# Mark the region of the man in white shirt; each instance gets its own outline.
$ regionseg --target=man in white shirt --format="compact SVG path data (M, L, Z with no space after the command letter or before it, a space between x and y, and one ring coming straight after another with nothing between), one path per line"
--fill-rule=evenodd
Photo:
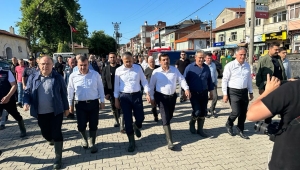
M97 133L98 120L99 108L104 109L105 104L104 103L104 90L102 81L101 77L98 72L88 69L89 65L88 58L84 56L80 56L78 60L78 71L73 71L69 78L69 82L67 90L68 90L68 100L70 108L70 112L75 113L72 109L72 103L73 97L75 100L75 105L77 117L78 129L82 137L82 147L86 149L89 146L91 149L91 153L97 153L98 149L95 144ZM86 131L87 123L89 123L89 145L87 140ZM100 98L100 104L98 103ZM74 91L75 93L75 99L74 96Z
M205 59L205 63L209 68L210 69L212 82L214 86L213 95L212 101L210 109L208 109L208 111L210 114L211 115L207 114L207 116L205 117L210 118L210 116L214 116L214 118L217 118L217 115L215 111L215 107L218 99L217 89L218 81L217 79L218 75L216 68L216 66L214 62L212 62L212 55L211 53L207 53Z
M231 104L232 111L228 118L226 125L226 128L230 136L234 136L235 135L232 128L233 126L233 122L238 118L237 130L240 137L244 139L248 139L250 138L243 133L244 129L244 123L246 119L246 114L249 102L253 99L253 93L251 73L250 65L245 61L246 57L246 49L243 47L238 47L235 54L236 55L236 59L230 62L225 66L223 74L222 83L223 100L226 104L229 100L230 106ZM249 98L247 97L249 92Z
M115 74L115 86L114 90L115 104L116 108L120 109L121 108L123 112L125 123L125 127L129 142L128 152L133 152L135 149L135 145L134 132L137 137L141 137L141 133L139 129L141 128L144 120L144 115L142 95L140 92L141 88L140 82L143 86L147 101L150 102L149 90L148 83L146 79L142 69L139 65L133 64L133 58L131 52L125 52L122 56L123 65L117 68ZM134 123L132 117L133 115L136 121Z
M149 67L148 60L148 56L144 56L144 59L141 65L144 71L147 70L145 69Z
M162 53L158 53L158 55L156 59L155 60L155 65L160 65L159 58L160 57Z
M156 102L159 106L163 124L163 128L165 132L168 146L168 149L172 150L174 148L171 131L170 124L171 119L172 119L175 107L177 95L176 92L176 82L180 83L181 87L185 90L185 94L189 99L190 95L189 87L184 78L177 68L170 66L170 60L168 54L162 54L159 58L160 63L161 67L155 69L152 74L149 87L150 87L150 92L151 102L152 106L156 106Z

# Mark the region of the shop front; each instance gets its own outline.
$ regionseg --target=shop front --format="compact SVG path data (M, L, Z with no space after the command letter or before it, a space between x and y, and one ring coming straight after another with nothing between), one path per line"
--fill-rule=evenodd
M292 53L299 53L300 49L300 30L291 30L293 31L289 31L289 36L291 39L291 45Z
M287 33L286 31L282 31L280 32L275 32L266 34L262 34L262 43L263 41L266 45L266 50L265 48L264 53L265 55L268 51L267 48L268 49L270 44L274 42L275 42L279 43L281 47L287 47L285 48L289 49L290 42L289 41L287 38Z

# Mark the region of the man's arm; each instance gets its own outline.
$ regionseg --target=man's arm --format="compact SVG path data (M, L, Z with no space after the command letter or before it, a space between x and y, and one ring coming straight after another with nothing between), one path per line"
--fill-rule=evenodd
M227 93L228 83L231 76L230 67L229 69L230 64L227 64L224 69L223 73L222 82L222 91L223 95L227 95Z
M98 86L97 84L98 92L98 98L100 99L100 103L104 103L105 102L104 99L105 98L104 93L103 83L101 78L100 74L96 74L97 78L97 82Z
M70 105L69 105L67 96L68 96L66 83L64 81L63 77L59 76L58 77L61 87L61 91L60 92L62 100L63 106L65 111L68 110L69 110L69 106L72 106Z
M11 97L15 92L17 88L17 86L11 71L8 71L8 81L10 82L11 86L10 90L7 95L3 97L0 102L1 104L4 103L2 104L8 103Z
M151 76L149 84L150 92L149 92L151 100L154 100L154 91L156 84L157 78L156 77L156 73L157 72L153 71L152 76Z
M68 95L68 102L70 107L72 106L72 102L74 97L74 93L75 91L73 81L73 76L76 74L72 73L71 74L69 78L69 81L67 89Z
M114 88L114 96L115 98L119 98L120 88L120 76L118 74L118 68L115 73L115 77Z
M106 79L106 67L104 67L104 69L102 71L102 79L104 90L105 95L109 94L109 91L107 83L108 83ZM113 84L112 85L113 87Z
M249 72L247 76L248 77L247 88L250 94L253 93L253 89L252 82L251 69L249 64Z
M139 75L141 80L141 84L142 84L144 88L144 92L148 95L149 95L149 91L150 91L149 87L148 82L145 76L142 68L140 69L138 69Z
M207 83L208 87L208 91L210 91L214 90L214 83L212 81L211 73L209 67L207 67L208 76Z
M261 85L264 84L262 76L263 67L262 66L262 60L261 58L258 62L257 66L256 81L256 86L261 90L263 90L264 86L265 85Z

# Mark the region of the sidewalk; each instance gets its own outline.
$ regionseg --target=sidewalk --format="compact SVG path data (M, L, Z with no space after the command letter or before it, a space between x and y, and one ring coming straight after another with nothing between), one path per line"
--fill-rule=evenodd
M171 126L173 134L173 139L176 145L176 151L171 151L167 149L161 121L157 123L153 121L153 117L150 113L150 105L144 102L145 112L145 121L142 130L142 137L136 140L137 149L133 154L126 151L128 143L127 136L118 132L119 128L113 128L114 121L107 101L105 110L101 111L99 115L99 127L97 140L99 151L95 154L90 154L89 150L84 150L80 145L80 136L77 130L77 125L75 120L69 120L65 119L63 123L64 148L63 153L63 168L72 170L81 169L151 169L155 170L160 169L176 169L180 170L189 169L209 169L213 170L232 169L238 170L247 169L251 170L260 169L266 169L267 165L268 155L274 143L268 140L268 136L255 133L253 129L254 123L250 122L246 122L245 127L245 134L249 135L250 140L244 140L238 136L232 137L228 135L224 126L230 111L230 106L221 101L221 89L219 84L218 93L220 99L216 106L219 117L206 119L204 130L212 137L204 139L198 135L193 135L188 131L189 126L188 122L190 118L191 106L189 102L177 103ZM29 116L29 112L25 112L19 109L25 120L28 136L23 139L19 139L19 130L16 122L10 116L5 130L0 131L1 136L0 147L4 152L0 159L0 169L6 170L23 169L52 169L53 158L54 158L53 146L49 146L42 137L36 120ZM256 88L254 96L258 96Z

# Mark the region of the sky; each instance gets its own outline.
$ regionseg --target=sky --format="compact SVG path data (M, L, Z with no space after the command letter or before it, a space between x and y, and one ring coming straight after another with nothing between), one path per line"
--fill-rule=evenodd
M81 7L80 12L87 21L88 25L88 29L90 33L96 30L104 30L106 34L113 36L114 32L114 27L112 22L121 22L119 32L123 34L120 40L120 45L129 42L129 39L137 35L140 31L141 26L147 21L148 25L153 25L160 21L166 22L167 26L176 24L186 18L189 19L194 19L197 17L203 21L214 20L224 8L231 8L245 7L245 0L78 0ZM16 23L22 19L20 8L20 0L0 0L0 29L9 31L9 27L11 26L15 27L15 32L18 33L18 28L16 28ZM203 6L208 3L209 5Z

